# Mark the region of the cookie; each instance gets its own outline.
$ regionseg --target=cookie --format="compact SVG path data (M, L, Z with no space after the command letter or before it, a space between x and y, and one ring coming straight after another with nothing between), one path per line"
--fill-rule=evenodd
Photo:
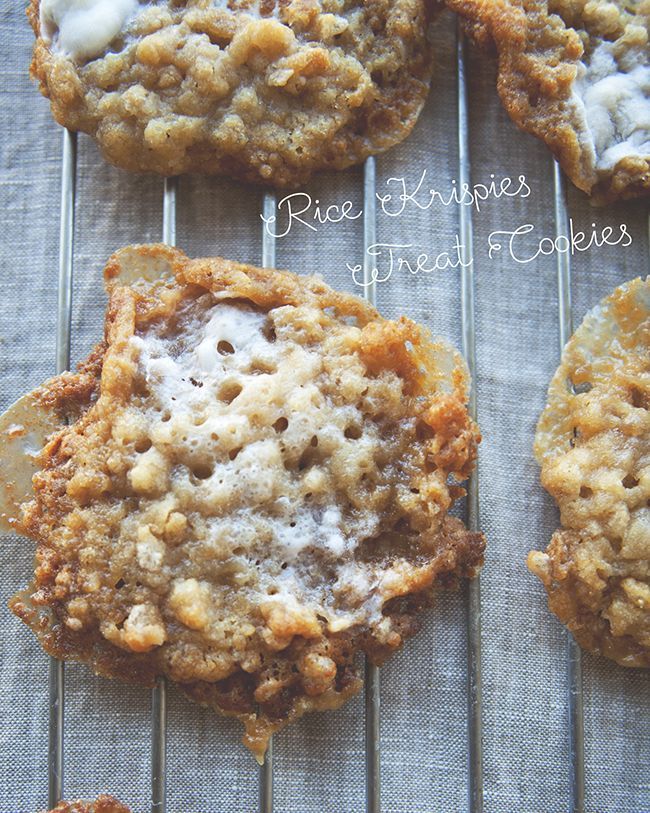
M74 801L76 802L61 802L49 813L131 813L131 811L111 796L102 793L95 802Z
M542 483L558 503L562 528L556 531L546 552L529 553L528 568L541 579L548 592L550 607L585 649L612 659L623 666L649 667L650 659L650 280L637 279L617 289L587 316L565 348L560 366L550 385L548 402L538 426L534 449L542 470Z
M424 0L198 0L155 2L92 0L82 5L72 0L31 0L29 15L36 37L31 73L50 100L56 121L70 129L90 133L109 162L131 171L150 171L166 175L194 172L220 174L281 187L303 184L315 170L347 168L400 142L412 129L424 102L432 70L432 55L427 39L431 3Z
M34 582L11 601L12 610L32 629L48 654L86 662L99 674L148 684L165 674L193 698L245 723L246 743L261 760L271 734L307 711L336 708L361 688L359 653L380 664L417 630L420 609L429 603L433 586L453 586L460 577L473 576L482 562L484 539L447 514L474 464L480 432L467 413L467 370L459 354L408 319L386 320L360 298L335 292L317 278L261 269L217 258L189 260L180 251L159 245L125 248L111 258L105 272L110 295L104 340L77 373L66 373L43 386L37 397L71 418L44 447L33 483L34 499L23 507L22 530L38 542Z
M564 171L577 187L601 202L647 194L650 189L650 50L648 44L650 4L647 0L604 2L593 0L558 0L552 3L535 0L446 0L449 6L464 16L483 41L491 37L498 52L499 69L498 90L508 113L518 126L542 139L557 157Z

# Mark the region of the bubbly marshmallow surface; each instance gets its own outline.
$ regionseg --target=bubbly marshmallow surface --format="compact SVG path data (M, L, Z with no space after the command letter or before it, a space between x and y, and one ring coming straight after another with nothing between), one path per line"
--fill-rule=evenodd
M323 598L311 583L318 562L328 562L335 579L329 590L351 597L354 608L325 614L338 630L367 619L381 620L381 597L368 596L372 580L371 568L353 556L361 541L379 532L379 517L369 508L344 517L336 493L321 499L318 505L304 499L304 492L317 489L325 474L319 466L290 476L283 465L284 446L309 450L314 442L339 450L352 443L357 453L373 455L377 441L374 432L351 441L343 436L344 426L363 419L354 406L335 406L315 385L321 364L316 351L281 339L270 341L265 334L268 315L237 304L223 302L211 304L208 297L184 315L185 331L168 338L154 330L130 340L139 355L139 370L150 394L146 404L154 448L140 457L140 466L150 466L149 457L162 453L195 467L201 475L193 505L206 515L212 539L236 536L242 551L249 540L251 561L259 557L257 538L264 538L264 554L285 563L280 571L260 575L260 590L268 601L288 601L293 595L319 606ZM285 422L271 439L257 425L260 413L272 413L271 419ZM173 489L185 492L184 476L178 471ZM216 506L229 505L226 513ZM274 596L265 596L272 585Z

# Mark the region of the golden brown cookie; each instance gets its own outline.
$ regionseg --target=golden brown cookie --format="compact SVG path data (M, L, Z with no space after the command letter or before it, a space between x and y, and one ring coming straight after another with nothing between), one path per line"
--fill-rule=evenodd
M128 808L113 797L102 793L94 802L75 801L73 802L61 802L49 813L132 813Z
M31 68L59 123L94 136L108 161L129 170L174 175L187 172L216 173L277 186L301 185L315 170L346 168L401 141L412 130L425 99L432 69L432 54L427 39L431 0L196 0L156 2L90 0L82 5L72 0L31 0L29 16L37 38Z
M584 648L612 659L625 666L650 667L650 280L637 279L617 289L587 316L565 348L561 364L550 385L547 406L539 421L534 449L542 468L542 483L559 505L562 528L555 532L546 553L530 552L528 567L541 578L548 592L550 607Z
M487 34L495 42L499 61L498 89L508 113L521 128L541 138L558 158L564 170L575 185L601 202L647 194L650 189L650 50L648 44L648 31L650 24L650 0L603 2L596 0L447 0L447 4L466 18L484 42Z
M77 373L67 373L45 384L37 397L71 418L46 444L34 482L34 498L23 509L22 530L39 542L34 582L10 604L53 656L87 662L99 674L151 684L158 675L167 675L191 697L245 723L247 745L261 758L271 733L308 710L336 708L361 687L358 652L380 664L417 630L419 610L429 602L433 586L452 586L459 577L472 576L481 564L484 540L448 513L475 461L479 432L466 410L468 380L465 364L456 352L410 320L388 321L359 298L333 291L318 278L256 268L217 258L189 260L179 251L161 245L124 248L110 259L105 272L110 295L104 340Z

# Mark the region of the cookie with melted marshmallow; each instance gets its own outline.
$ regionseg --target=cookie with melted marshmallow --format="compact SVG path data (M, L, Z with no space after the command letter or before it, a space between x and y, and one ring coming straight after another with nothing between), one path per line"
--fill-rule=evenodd
M432 53L426 36L433 4L422 0L206 0L147 2L126 0L31 0L29 15L36 37L31 73L51 102L54 116L61 125L93 135L107 160L130 171L153 171L167 176L190 172L215 173L276 186L297 186L317 170L346 168L401 141L412 129L424 102L432 70Z
M568 0L446 0L449 6L463 15L476 39L484 42L492 40L498 52L499 68L498 89L507 111L518 126L542 139L558 158L564 170L575 185L601 202L647 194L650 190L650 50L648 39L650 24L650 0L620 1Z
M118 251L105 268L110 295L105 339L78 372L57 377L43 387L38 397L70 416L70 422L49 438L33 481L34 498L23 506L21 528L38 543L34 582L11 601L12 610L33 629L44 648L56 657L84 661L100 674L151 684L159 674L169 677L193 698L245 723L246 743L260 759L271 734L306 711L336 708L361 688L359 653L380 664L417 630L420 609L430 601L433 589L475 574L482 561L484 540L448 514L476 460L479 431L467 413L468 381L465 364L455 351L409 320L387 321L361 299L334 291L317 278L261 269L217 258L189 260L180 251L162 246L139 246Z

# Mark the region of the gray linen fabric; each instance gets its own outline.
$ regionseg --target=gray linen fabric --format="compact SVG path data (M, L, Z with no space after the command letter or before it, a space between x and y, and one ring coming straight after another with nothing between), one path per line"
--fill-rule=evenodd
M489 58L473 53L470 64L473 182L526 175L530 196L487 201L474 216L477 295L478 401L484 440L480 465L481 516L490 547L482 579L486 813L566 813L569 804L565 632L548 612L542 587L524 568L527 550L544 547L557 523L556 510L541 488L531 450L534 427L558 358L556 287L554 257L518 265L503 252L488 258L488 234L530 223L538 236L553 235L550 157L542 145L517 131L500 108L494 88L494 66ZM53 373L61 133L27 75L32 37L25 20L23 3L0 0L1 293L0 324L1 408ZM383 808L388 813L460 813L467 810L466 661L465 602L461 593L441 595L418 637L382 670ZM31 634L6 610L6 600L29 579L33 547L23 539L3 537L0 576L0 813L31 813L45 806L47 753L47 662ZM90 797L109 790L141 813L148 809L149 753L149 692L93 677L83 666L66 667L65 793L69 797ZM104 164L91 141L81 136L79 146L73 321L73 363L84 357L101 333L104 299L100 272L108 255L122 244L158 240L161 230L162 182L156 178L131 176ZM588 813L650 813L650 713L647 672L627 670L585 655L584 675ZM363 703L359 697L338 712L306 718L275 738L277 813L361 813L364 805ZM169 719L169 813L250 813L257 808L257 772L241 744L239 725L192 705L171 688ZM180 181L178 243L190 255L218 253L245 261L261 261L261 192L227 180L192 177ZM434 93L409 141L378 160L378 191L396 190L386 180L403 177L412 185L426 168L429 183L446 191L457 174L454 25L448 14L437 25L438 66ZM571 213L578 228L627 225L634 242L628 249L605 247L574 257L574 321L616 285L648 270L647 207L642 201L595 211L578 192L570 192ZM378 307L389 317L405 312L456 343L460 343L459 270L414 275L404 268L378 287ZM346 265L361 262L362 228L360 220L320 226L316 233L299 224L277 244L278 266L320 274L335 286L359 292ZM400 217L378 214L379 241L415 244L433 256L451 248L459 226L456 206L435 206L424 212L410 205ZM307 191L322 203L361 202L361 170L318 178Z

